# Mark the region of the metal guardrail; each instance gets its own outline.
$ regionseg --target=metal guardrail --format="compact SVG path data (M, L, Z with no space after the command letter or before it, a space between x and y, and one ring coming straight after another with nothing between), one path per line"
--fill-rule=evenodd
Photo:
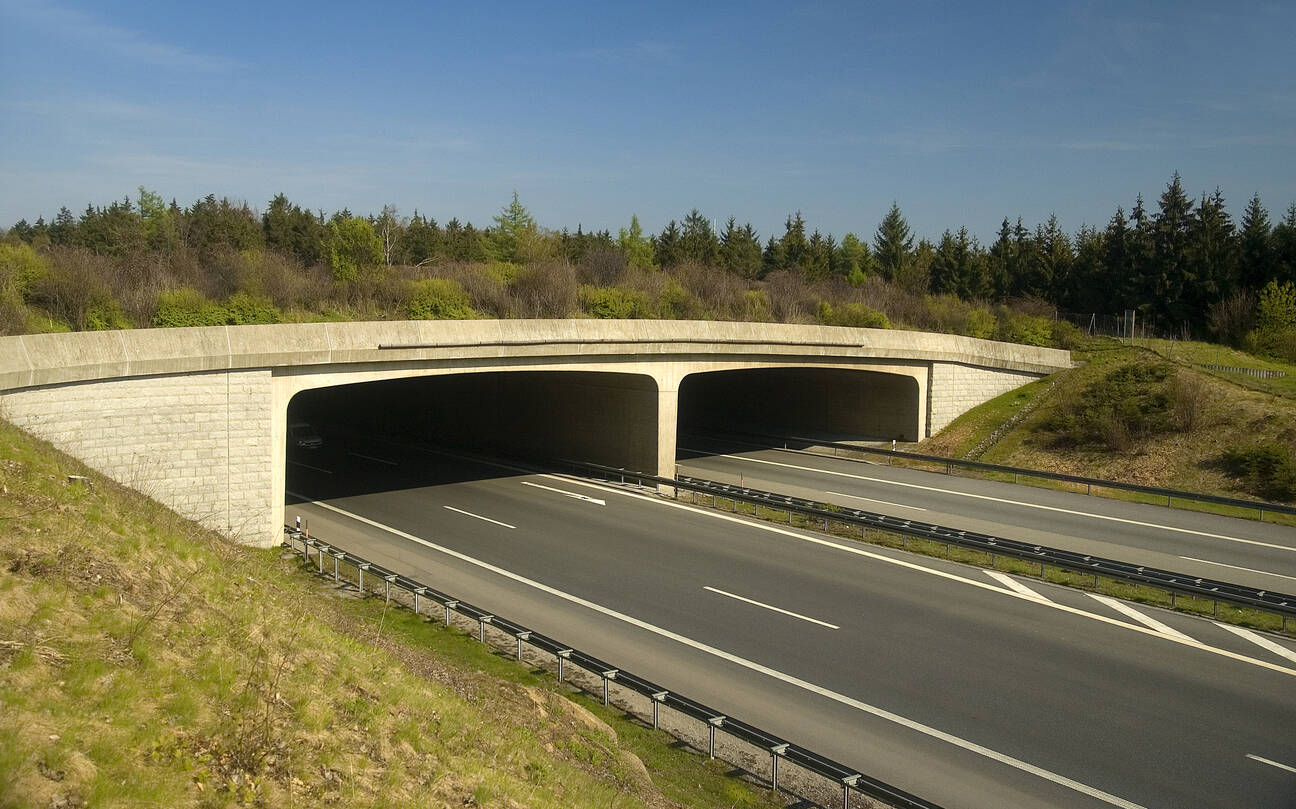
M1195 501L1257 510L1262 520L1265 512L1296 515L1296 506L1163 488L1101 479L938 456L928 455L820 440L806 437L746 434L751 437L772 439L783 443L783 448L787 450L790 442L803 442L807 445L872 454L892 458L945 465L947 474L952 467L956 467L1085 485L1087 494L1094 487L1122 490L1166 497L1168 505L1172 499Z
M1256 378L1264 379L1283 378L1286 376L1286 372L1277 370L1250 368L1212 364L1203 364L1198 367L1216 371L1250 376Z
M493 626L516 640L516 658L521 661L524 644L555 656L559 683L564 682L566 666L575 666L602 679L602 704L609 705L611 683L648 698L653 705L652 728L659 729L659 709L664 706L703 723L708 733L708 754L714 759L717 730L770 753L770 789L777 791L779 762L784 759L842 787L842 809L849 809L852 791L899 809L942 809L934 804L777 736L751 724L721 712L511 620L464 601L328 543L310 537L296 527L284 525L284 545L295 553L299 542L304 561L309 564L314 549L320 575L326 574L325 556L332 558L334 581L341 581L339 567L343 562L358 570L358 588L363 592L365 573L383 582L388 600L393 586L412 595L414 612L420 615L424 600L441 607L447 627L455 613L478 623L478 640L484 643L486 626Z
M1296 596L1035 544L865 511L840 507L827 508L820 502L735 485L688 477L670 478L593 464L580 464L583 469L594 471L607 478L617 476L624 482L630 480L683 489L755 504L828 522L836 522L969 549L1031 562L1081 573L1160 588L1173 594L1180 594L1240 607L1262 610L1281 617L1284 632L1289 617L1296 617Z

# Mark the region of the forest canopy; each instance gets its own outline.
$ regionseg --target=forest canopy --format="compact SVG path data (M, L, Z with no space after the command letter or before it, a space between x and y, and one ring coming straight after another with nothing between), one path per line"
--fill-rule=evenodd
M409 217L389 205L376 214L313 211L279 193L259 212L246 203L209 195L184 207L146 188L105 206L88 205L79 216L65 206L51 219L19 220L0 238L0 333L346 319L504 317L686 318L791 322L923 329L1039 344L1064 345L1078 333L1068 321L1129 311L1164 334L1212 338L1257 352L1296 358L1296 203L1276 223L1257 194L1234 220L1220 191L1190 198L1177 172L1152 206L1138 196L1127 211L1119 206L1102 228L1085 225L1070 234L1053 215L1030 227L1022 217L1004 217L994 240L985 246L964 227L946 229L937 240L915 237L898 202L865 235L823 233L797 212L788 216L782 232L765 236L731 215L721 224L696 209L648 234L634 214L619 232L543 228L515 193L485 228L454 218L442 223L415 210Z

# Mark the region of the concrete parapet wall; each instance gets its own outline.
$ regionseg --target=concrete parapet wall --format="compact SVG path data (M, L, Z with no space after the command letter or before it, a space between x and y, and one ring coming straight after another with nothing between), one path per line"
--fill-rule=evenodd
M1070 366L1070 352L956 336L908 331L737 322L602 320L496 320L487 321L400 321L299 324L43 334L0 338L0 390L98 379L217 370L427 360L572 356L591 357L631 354L653 356L694 353L810 357L892 359L963 364L1042 375Z

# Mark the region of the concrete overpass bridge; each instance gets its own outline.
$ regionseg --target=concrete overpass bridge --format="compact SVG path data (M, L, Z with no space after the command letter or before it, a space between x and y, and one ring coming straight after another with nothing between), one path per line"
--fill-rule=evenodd
M577 458L666 474L673 472L678 429L712 425L783 429L911 441L930 435L970 407L1070 364L1069 352L945 335L906 331L723 322L571 320L505 320L330 323L46 334L0 338L0 414L121 482L208 526L250 544L266 546L279 541L290 420L301 418L352 421L371 429L526 456Z

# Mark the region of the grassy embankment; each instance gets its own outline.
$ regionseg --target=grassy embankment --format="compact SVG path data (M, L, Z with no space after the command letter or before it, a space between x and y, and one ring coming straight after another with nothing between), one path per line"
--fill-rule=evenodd
M77 463L0 421L0 807L227 806L434 806L691 807L780 806L773 798L725 775L727 768L662 743L670 740L595 704L556 693L553 681L490 652L459 631L449 631L375 599L357 599L303 573L292 556L234 546L135 493L92 474L90 485L69 481L68 474L91 474Z
M1265 446L1291 455L1296 449L1296 366L1257 358L1211 344L1153 341L1130 347L1113 340L1089 340L1073 353L1080 366L1015 390L971 410L921 446L921 452L962 458L981 446L979 461L1233 497L1290 501L1239 474L1228 460L1230 455ZM1150 422L1144 433L1125 431L1115 438L1100 433L1085 440L1066 430L1067 416L1094 399L1095 393L1110 393L1106 404L1155 417L1159 405L1166 419L1159 425ZM1203 363L1286 371L1286 378L1266 379L1200 368ZM1166 379L1148 386L1134 385L1122 393L1110 381L1131 371L1164 374ZM1175 500L1173 505L1252 517L1257 512ZM1033 409L986 448L982 443L1024 406ZM1112 490L1094 490L1102 495L1165 504L1165 499ZM1160 383L1168 401L1136 400L1138 396Z

